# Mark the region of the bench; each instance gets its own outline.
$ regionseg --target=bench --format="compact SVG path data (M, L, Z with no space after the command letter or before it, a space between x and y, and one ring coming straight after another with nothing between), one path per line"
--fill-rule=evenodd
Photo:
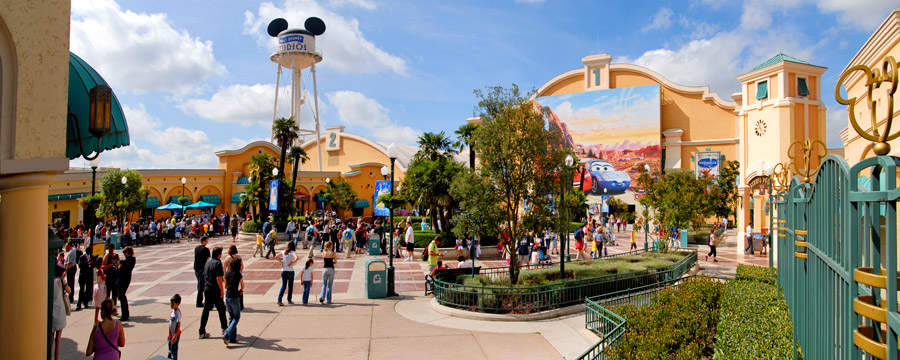
M435 272L435 276L449 276L468 275L475 274L479 274L481 267L467 268L451 268L440 270ZM433 278L431 274L427 274L425 278L425 296L433 294L434 290L434 283Z

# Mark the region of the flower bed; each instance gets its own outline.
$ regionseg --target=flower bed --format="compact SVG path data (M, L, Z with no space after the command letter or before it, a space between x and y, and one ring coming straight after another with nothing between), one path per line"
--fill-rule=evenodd
M510 285L507 277L502 275L506 268L482 269L483 275L475 276L460 275L453 278L435 278L435 298L440 305L477 312L509 314L525 314L582 304L585 298L641 286L679 277L697 262L695 252L665 254L648 253L611 259L601 259L570 263L566 265L566 279L560 279L558 267L522 271L516 284Z

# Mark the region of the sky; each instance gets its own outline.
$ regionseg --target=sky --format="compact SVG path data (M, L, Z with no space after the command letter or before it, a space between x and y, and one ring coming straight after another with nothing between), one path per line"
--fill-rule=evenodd
M623 1L499 0L495 1L367 0L201 1L73 0L69 48L94 67L109 82L123 106L131 135L131 146L102 153L101 166L132 168L217 168L216 150L233 149L270 136L276 90L277 66L268 59L276 46L264 28L274 17L286 18L291 27L301 27L307 17L318 16L328 28L315 42L324 59L317 67L318 102L322 128L343 125L347 131L381 141L414 145L419 133L443 131L450 134L474 114L476 88L516 85L533 90L563 72L583 67L582 57L600 53L612 54L612 63L630 63L648 67L680 85L708 86L726 100L741 87L736 78L779 52L828 68L823 78L822 93L830 94L842 70L896 5L896 0L759 0L749 1L689 0L666 2L635 0ZM828 146L841 147L839 132L846 124L846 111L826 95ZM311 126L313 97L309 70L301 72L307 101L299 114L302 127ZM278 116L288 116L287 99L290 73L285 70L280 80ZM72 167L87 167L81 158L71 161Z
M540 97L535 99L543 106L550 107L557 116L566 126L575 143L585 146L603 145L609 148L618 148L636 150L649 145L660 146L660 85L647 85L588 92Z

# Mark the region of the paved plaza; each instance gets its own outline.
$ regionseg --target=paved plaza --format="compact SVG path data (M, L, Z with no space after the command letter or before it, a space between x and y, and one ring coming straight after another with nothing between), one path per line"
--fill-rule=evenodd
M280 285L280 262L251 256L256 244L237 241L239 253L245 260L245 308L238 327L239 343L226 347L221 341L216 316L212 315L208 327L213 336L209 339L197 339L201 309L194 307L196 284L192 266L194 242L177 243L135 248L137 264L129 291L132 317L125 325L127 343L123 350L124 359L143 359L166 354L165 344L169 297L176 293L182 295L183 331L180 352L184 359L295 358L375 359L431 358L446 359L574 358L599 339L584 329L584 316L580 313L550 320L523 322L502 322L461 319L437 313L431 307L431 297L424 297L424 262L395 261L397 291L403 296L399 298L371 300L365 298L365 262L374 258L388 260L383 256L354 255L350 260L339 254L332 305L322 305L314 300L307 306L299 305L303 287L295 281L294 305L277 306L276 300ZM691 246L688 250L697 251L701 272L719 276L733 276L737 263L768 264L768 258L735 255L733 233L720 249L719 262L703 261L707 246ZM61 347L61 357L67 359L83 359L94 311L77 311L68 317ZM225 250L232 242L229 236L210 239L208 247L222 246ZM505 259L477 261L476 266L491 267L505 266ZM629 243L621 240L609 249L611 254L627 252ZM317 294L321 287L318 270L312 292ZM314 257L317 270L323 265L317 248ZM297 262L298 273L304 262ZM643 247L642 236L638 246Z

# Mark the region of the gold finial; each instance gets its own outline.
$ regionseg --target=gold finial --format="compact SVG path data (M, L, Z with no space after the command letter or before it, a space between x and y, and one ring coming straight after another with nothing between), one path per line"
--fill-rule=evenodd
M865 65L859 65L852 67L841 74L835 89L835 97L838 103L849 106L848 110L850 122L855 131L862 137L873 142L873 150L876 155L887 155L890 151L890 146L887 142L900 136L900 132L891 133L893 113L893 96L897 89L898 83L898 74L897 63L892 56L887 56L884 61L881 69L872 69ZM844 99L840 93L840 88L848 76L856 70L864 71L867 89L867 104L871 113L871 135L860 127L856 118L854 108L858 98ZM890 87L887 93L887 114L885 128L883 133L879 133L876 114L877 101L873 99L873 90L880 87L886 81Z
M794 173L803 176L804 183L809 183L811 178L817 173L818 168L812 168L813 163L818 164L827 151L825 143L820 140L808 140L802 141L798 140L793 142L788 149L788 155L792 162L787 167L788 169L793 168ZM799 145L800 149L803 153L802 157L805 167L801 170L801 165L797 162L802 158L795 155L794 146ZM811 162L813 156L817 159ZM823 150L820 153L819 149Z
M774 180L772 183L773 190L778 191L782 191L787 189L790 185L790 172L789 165L785 165L785 163L777 163L774 168L772 176Z

